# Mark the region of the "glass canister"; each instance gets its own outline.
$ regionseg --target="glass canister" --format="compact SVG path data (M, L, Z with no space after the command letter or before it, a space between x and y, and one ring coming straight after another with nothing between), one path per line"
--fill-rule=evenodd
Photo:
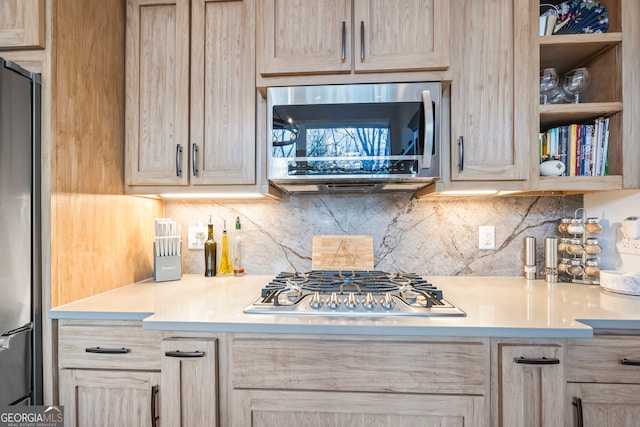
M568 258L562 258L559 263L558 266L558 271L561 273L566 274L568 273L568 269L570 265L570 261L572 261Z
M568 233L573 234L583 234L585 230L584 225L581 219L575 218L570 221L571 222L568 227Z
M602 226L599 224L600 220L600 219L596 217L589 217L591 218L587 218L584 228L587 233L596 234L601 233L603 229L602 230Z
M570 243L567 247L566 252L572 255L581 256L584 252L584 248L583 248L581 239L577 238L573 239L570 239Z
M584 251L589 255L596 255L600 253L601 253L602 249L599 243L597 238L587 238L584 247Z
M586 274L590 276L598 276L600 275L600 271L599 262L598 258L588 258L585 263L584 272Z
M567 269L567 273L572 276L576 277L577 276L581 276L584 272L582 264L580 259L571 259L569 265Z
M558 246L558 251L562 252L566 252L571 240L570 238L561 238L559 243Z
M564 234L568 233L568 229L571 222L571 218L562 218L560 223L558 226L558 231L563 234Z

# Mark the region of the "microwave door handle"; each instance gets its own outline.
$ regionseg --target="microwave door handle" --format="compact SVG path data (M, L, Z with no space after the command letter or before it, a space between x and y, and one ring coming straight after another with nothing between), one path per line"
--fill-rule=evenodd
M431 167L433 147L434 145L434 114L432 104L431 95L429 90L424 90L422 93L422 99L424 111L425 125L422 168L427 169Z

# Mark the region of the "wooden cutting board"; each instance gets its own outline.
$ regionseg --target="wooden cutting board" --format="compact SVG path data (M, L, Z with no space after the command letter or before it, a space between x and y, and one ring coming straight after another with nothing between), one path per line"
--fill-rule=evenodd
M366 235L317 235L313 237L312 256L312 270L351 270L366 271L374 269L374 262L373 241L372 236Z

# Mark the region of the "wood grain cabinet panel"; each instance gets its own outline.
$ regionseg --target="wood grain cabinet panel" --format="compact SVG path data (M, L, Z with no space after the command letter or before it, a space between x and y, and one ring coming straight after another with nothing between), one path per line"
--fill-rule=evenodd
M45 44L45 0L2 0L0 3L0 50L9 49L44 48Z
M406 71L439 70L449 68L449 8L446 0L357 0L353 2L346 0L324 0L311 2L303 0L264 0L257 3L258 28L257 35L259 73L264 76L319 74L332 74Z
M532 426L559 427L563 426L564 403L564 360L563 347L558 345L506 345L502 344L498 347L498 383L497 408L497 425L506 427L515 426Z
M452 32L452 62L453 80L451 86L451 181L480 180L521 180L526 177L525 162L531 137L537 135L529 125L535 118L533 111L529 106L533 105L527 91L530 86L528 78L536 79L536 73L522 61L522 52L535 43L528 32L528 14L519 12L528 10L527 0L490 0L486 1L454 0L450 5L456 16L456 27L461 30Z
M256 183L255 112L255 0L161 0L127 0L126 127L125 175L128 193L146 193L150 187L157 192L173 187L178 189L197 186L234 185L250 185Z
M219 425L217 396L218 390L217 357L217 341L212 338L207 339L189 338L169 338L162 341L162 357L161 392L162 398L161 419L163 425L187 427L214 426Z
M590 339L570 341L567 348L567 401L572 405L566 412L566 425L578 425L588 427L636 427L640 418L640 336L600 335Z

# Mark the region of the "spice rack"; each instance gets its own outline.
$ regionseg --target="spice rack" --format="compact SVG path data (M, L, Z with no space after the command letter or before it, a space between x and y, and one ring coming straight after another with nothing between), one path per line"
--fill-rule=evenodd
M558 249L560 256L560 262L558 266L559 277L561 281L585 284L600 284L600 278L599 255L601 251L597 235L603 231L598 217L588 217L585 208L580 208L576 210L573 218L563 218L558 227L561 237Z

